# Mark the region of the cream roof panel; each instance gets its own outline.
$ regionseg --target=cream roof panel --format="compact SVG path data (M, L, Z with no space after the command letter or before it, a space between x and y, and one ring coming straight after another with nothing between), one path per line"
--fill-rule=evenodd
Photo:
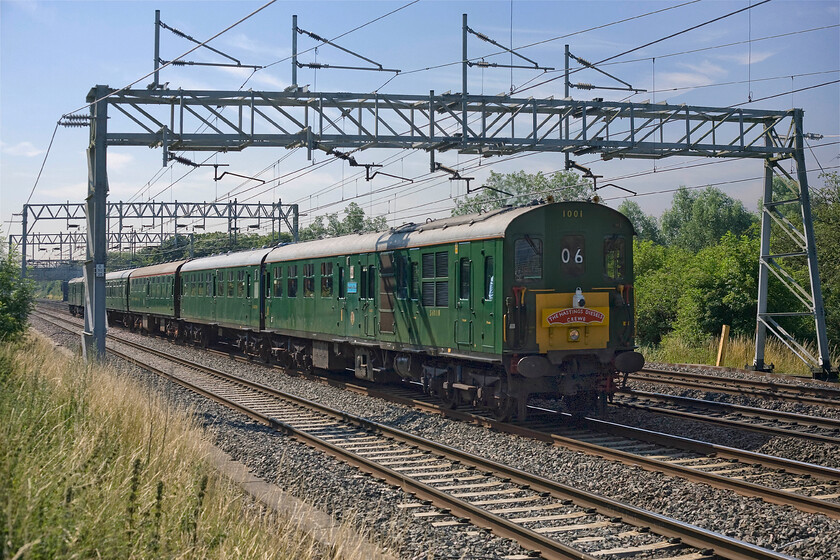
M129 271L132 279L137 278L170 274L175 273L179 266L180 266L187 262L185 259L180 261L176 261L136 269Z
M538 207L526 207L513 209L506 208L485 213L441 219L426 223L394 228L390 231L346 236L286 245L273 249L266 259L266 263L380 251L434 245L459 241L503 237L510 223L515 219L533 210Z
M206 257L195 259L188 262L182 267L181 272L244 266L250 266L259 265L267 254L272 251L272 247L260 249Z

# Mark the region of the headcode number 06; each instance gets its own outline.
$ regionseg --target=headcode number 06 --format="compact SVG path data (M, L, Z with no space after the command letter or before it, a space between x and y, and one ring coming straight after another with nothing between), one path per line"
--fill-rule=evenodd
M561 256L562 262L565 264L569 263L571 259L571 252L567 247L562 250ZM578 248L575 253L574 258L574 263L579 264L583 263L584 259L580 248Z

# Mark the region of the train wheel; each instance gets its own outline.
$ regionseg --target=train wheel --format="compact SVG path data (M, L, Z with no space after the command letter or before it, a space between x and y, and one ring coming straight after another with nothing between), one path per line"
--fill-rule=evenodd
M508 396L499 396L495 401L491 408L492 414L495 419L501 422L505 422L510 421L517 407L517 402L515 398Z
M455 409L461 404L461 400L459 392L456 389L448 388L439 391L439 397L445 407L451 409Z
M563 400L568 412L572 415L573 420L578 421L584 418L596 408L598 397L597 392L593 391L587 391L576 394L564 396Z

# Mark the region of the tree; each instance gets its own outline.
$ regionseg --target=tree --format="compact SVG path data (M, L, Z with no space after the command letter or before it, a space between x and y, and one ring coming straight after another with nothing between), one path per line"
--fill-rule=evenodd
M626 200L620 204L617 210L626 216L631 222L639 240L650 241L661 244L662 240L660 229L655 218L644 213L636 201Z
M513 173L503 174L492 172L483 187L477 194L456 201L452 216L490 211L508 205L521 205L528 204L535 200L552 197L556 200L588 200L593 193L589 182L583 182L578 174L570 171L558 172L547 176L540 172L534 174L518 171Z
M310 225L300 231L300 240L308 240L347 235L354 233L362 233L380 231L387 229L387 220L382 216L371 218L366 217L364 209L355 202L351 202L344 210L344 219L340 218L338 212L316 217Z
M28 316L33 307L33 284L30 280L21 278L20 262L13 251L6 251L0 248L0 340L7 341L17 339L25 332ZM0 238L0 247L6 247L4 238Z
M812 213L826 317L828 339L835 344L840 343L840 174L834 172L823 175L825 186L820 189L812 189Z
M663 213L661 222L663 238L667 244L680 246L694 252L717 243L728 231L736 235L744 235L757 221L757 217L748 211L741 202L735 200L716 188L710 187L700 191L690 191L682 186L674 196L672 207Z

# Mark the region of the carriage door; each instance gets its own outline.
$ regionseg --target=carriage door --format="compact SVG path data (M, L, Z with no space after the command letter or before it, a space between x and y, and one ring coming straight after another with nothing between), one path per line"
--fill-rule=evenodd
M360 282L360 296L363 318L363 331L365 336L371 338L376 335L376 327L378 320L377 304L378 286L378 261L377 254L361 255L362 268Z
M348 336L352 337L363 336L363 332L364 320L361 311L360 291L362 262L360 255L352 255L347 258L346 262L347 264L344 273L345 295L343 317L343 322L345 326L344 332Z
M473 302L473 261L471 253L471 247L474 243L460 243L456 245L457 267L457 289L455 327L455 340L460 350L472 350L473 327L475 316Z
M474 255L474 277L476 284L473 291L480 300L477 304L477 316L476 323L479 334L475 346L475 350L483 352L496 352L496 312L499 287L496 269L498 264L495 252L498 243L491 241L480 243L473 249Z
M378 318L379 332L381 337L386 340L393 340L395 333L395 311L396 301L395 297L396 283L396 265L393 251L379 254L379 295Z

